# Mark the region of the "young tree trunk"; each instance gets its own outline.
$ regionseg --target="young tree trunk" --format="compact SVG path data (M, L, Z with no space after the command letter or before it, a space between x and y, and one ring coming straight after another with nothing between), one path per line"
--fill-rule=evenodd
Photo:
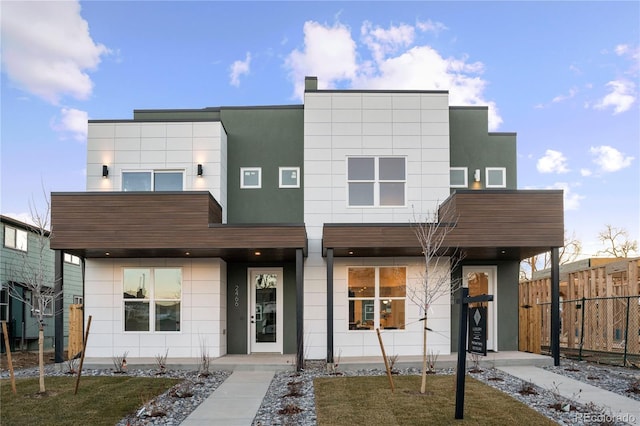
M46 392L45 387L44 376L45 378L44 369L44 328L41 324L39 327L38 343L39 349L39 392L42 393Z
M422 370L421 385L420 394L426 394L427 359L427 321L425 316L423 331L423 357Z

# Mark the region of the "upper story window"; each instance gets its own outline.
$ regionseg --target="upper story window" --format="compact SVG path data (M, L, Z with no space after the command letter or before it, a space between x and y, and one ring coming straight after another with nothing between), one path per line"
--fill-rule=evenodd
M26 252L28 248L28 235L27 231L26 231L5 225L4 230L4 247L10 248Z
M300 175L300 167L279 167L279 188L300 188L299 174Z
M455 188L468 188L468 169L465 167L450 167L450 187Z
M406 157L347 157L348 205L354 207L369 206L373 207L404 206L406 202Z
M67 253L64 253L64 262L76 265L79 265L80 263L80 258L77 256L72 255Z
M243 167L240 171L241 177L240 175L241 183L241 188L246 189L257 189L261 188L261 167Z
M486 180L486 188L506 188L506 168L500 167L487 167L485 172Z
M127 192L132 191L183 191L183 176L185 174L181 171L169 170L155 170L153 171L131 171L122 173L122 190Z

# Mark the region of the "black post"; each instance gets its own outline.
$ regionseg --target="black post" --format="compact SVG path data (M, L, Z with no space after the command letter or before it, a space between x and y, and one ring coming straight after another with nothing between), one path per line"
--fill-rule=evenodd
M554 361L554 366L560 366L560 320L559 299L560 295L559 290L559 248L552 248L551 251L551 350Z
M460 317L458 343L457 371L456 376L456 396L455 419L463 419L464 401L465 378L466 372L466 347L467 325L468 306L465 300L468 296L470 290L466 287L461 288L460 309Z
M60 363L64 362L64 296L63 291L64 269L64 257L63 252L59 250L55 250L54 259L55 264L54 269L54 275L55 279L54 286L54 293L56 296L54 302L54 329L55 335L54 339L55 351L55 362Z
M334 266L333 249L329 248L326 255L327 271L327 363L330 364L334 362L333 357L334 348L333 329L333 272Z
M296 368L298 372L304 367L304 329L303 325L304 319L304 280L303 271L304 267L303 258L303 249L296 249L296 319L297 341Z

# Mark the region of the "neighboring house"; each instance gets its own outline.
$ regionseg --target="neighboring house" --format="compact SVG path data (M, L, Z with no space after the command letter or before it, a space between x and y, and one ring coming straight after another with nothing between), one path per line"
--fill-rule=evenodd
M412 226L415 216L447 206L445 221L458 221L455 230L446 238L447 247L465 251L462 267L450 273L476 293L490 292L496 298L489 305L489 350L518 350L518 277L520 260L563 245L563 191L518 191L515 133L488 133L488 108L450 106L447 91L318 90L316 78L307 78L304 105L225 107L188 110L136 110L132 120L90 120L87 151L87 193L52 193L53 248L85 258L85 315L92 315L91 336L87 357L107 359L127 351L129 357L152 357L168 349L170 357L199 357L204 346L211 356L265 352L290 354L313 359L354 356L380 355L375 329L381 327L387 353L406 355L421 354L421 311L407 296L407 287L416 284L425 263ZM446 293L431 306L429 349L444 355L456 350L457 307Z
M41 258L39 251L40 245L38 240L40 236L33 226L6 216L0 216L2 238L3 242L0 255L0 281L2 285L0 292L0 320L7 322L8 333L10 337L11 349L38 350L38 324L37 319L23 300L31 300L31 293L28 288L20 285L23 281L23 271L31 270L42 260L45 264L50 285L54 287L54 251L49 248L48 238L45 239L46 248ZM80 258L69 254L64 254L63 319L64 323L63 336L63 344L66 348L68 342L69 316L69 306L74 303L82 303L82 284ZM49 350L54 347L55 328L54 319L55 304L52 297L45 310L44 347ZM19 297L12 297L7 288L7 283L13 283L20 293ZM2 341L2 351L6 350Z

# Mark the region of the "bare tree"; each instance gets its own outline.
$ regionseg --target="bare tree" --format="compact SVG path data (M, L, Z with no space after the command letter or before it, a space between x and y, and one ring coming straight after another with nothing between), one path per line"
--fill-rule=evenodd
M443 206L444 211L436 211L427 213L424 218L414 218L414 231L421 246L425 264L420 277L416 284L408 287L407 292L409 299L420 308L421 315L424 322L423 332L421 394L426 393L426 378L428 366L427 360L428 356L427 350L428 324L429 315L433 303L438 299L444 296L451 296L461 285L461 280L453 278L451 272L459 266L463 258L463 254L455 248L447 247L446 240L447 235L456 227L457 219L451 222L445 222L450 216L447 205ZM458 348L459 351L465 348Z
M540 270L549 269L551 266L551 252L548 251L524 260L522 262L520 266L520 279L526 281L531 280L535 272ZM569 237L565 229L564 246L559 249L559 264L566 264L574 261L578 258L582 251L582 244L573 232Z
M624 228L618 228L606 223L605 229L599 232L598 237L599 239L606 248L597 252L597 255L606 255L618 258L626 258L638 251L638 244L637 240L630 240L628 231Z
M39 378L39 393L46 392L44 380L44 335L45 317L49 311L54 314L55 302L57 298L61 296L61 292L55 292L55 281L50 252L50 244L51 233L48 229L50 224L50 201L46 198L46 207L44 212L38 211L30 202L30 214L33 224L29 226L31 233L35 238L30 239L27 247L29 251L22 253L21 259L8 266L11 275L13 279L5 284L10 296L22 302L32 313L38 324ZM35 242L35 249L30 249L31 242Z

